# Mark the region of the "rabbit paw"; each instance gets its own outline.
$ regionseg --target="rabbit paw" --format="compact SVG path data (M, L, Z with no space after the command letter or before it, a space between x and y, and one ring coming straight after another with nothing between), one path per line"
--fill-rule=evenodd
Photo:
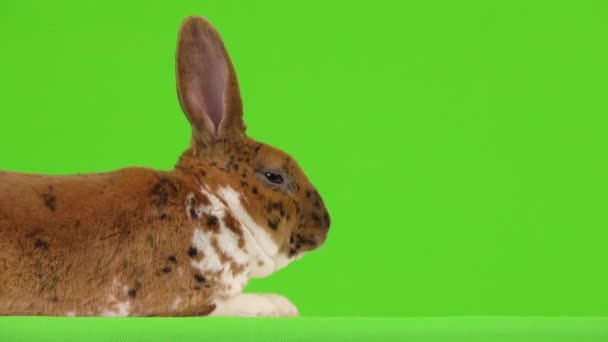
M256 294L250 293L246 294L242 293L232 297L215 300L216 309L208 316L223 316L252 317L296 317L299 315L296 307L287 299L281 296L273 294Z

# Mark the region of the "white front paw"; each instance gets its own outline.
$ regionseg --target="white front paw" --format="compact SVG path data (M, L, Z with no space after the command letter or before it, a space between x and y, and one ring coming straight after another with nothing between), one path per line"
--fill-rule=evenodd
M273 294L246 294L242 293L228 298L215 299L216 308L209 316L226 316L249 317L294 317L298 316L297 308L287 299L281 296Z
M276 308L278 312L278 317L298 317L299 315L298 311L295 305L286 298L282 296L274 294L260 294L264 296L273 303Z

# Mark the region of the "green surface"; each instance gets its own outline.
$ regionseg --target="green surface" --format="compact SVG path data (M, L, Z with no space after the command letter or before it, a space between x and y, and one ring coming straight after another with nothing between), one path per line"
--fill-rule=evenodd
M171 340L190 341L312 341L446 341L538 342L547 341L556 342L565 341L588 342L592 341L603 342L608 340L608 318L515 318L493 317L433 318L350 318L257 319L220 319L216 318L148 319L135 318L123 319L89 318L56 319L46 318L9 318L0 320L0 338L3 342L32 341L116 341L117 337L125 341L167 341ZM36 325L35 331L18 329L25 324Z
M193 14L205 15L221 33L235 65L242 92L250 135L292 153L322 193L333 220L326 246L267 279L250 281L247 291L281 292L294 302L304 316L436 316L448 315L589 316L608 315L608 207L608 94L608 11L605 2L508 1L305 1L52 1L4 0L0 2L0 169L45 173L76 173L106 171L134 164L169 169L189 141L189 127L177 104L174 77L174 51L178 26L183 17ZM75 321L3 319L0 324L40 331L70 326ZM186 322L166 320L161 325L175 328ZM155 330L152 323L138 332L150 334ZM74 325L83 331L96 320ZM96 329L114 325L104 319ZM122 320L115 329L127 329Z

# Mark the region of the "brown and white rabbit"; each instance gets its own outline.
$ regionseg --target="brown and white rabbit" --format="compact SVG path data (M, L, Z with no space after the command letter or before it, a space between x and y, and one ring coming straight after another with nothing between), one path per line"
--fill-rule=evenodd
M176 72L179 101L192 127L191 146L182 154L173 170L166 172L142 168L128 168L106 173L82 175L54 176L0 172L0 315L102 316L294 316L298 314L294 305L284 297L270 294L245 294L241 291L251 277L266 277L308 251L323 245L330 223L329 216L318 193L294 160L286 153L247 137L242 117L242 107L235 73L218 32L202 17L187 17L180 26L176 57Z

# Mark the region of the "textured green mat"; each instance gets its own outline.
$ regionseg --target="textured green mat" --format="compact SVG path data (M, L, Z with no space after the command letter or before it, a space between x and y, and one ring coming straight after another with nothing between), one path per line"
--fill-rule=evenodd
M392 341L601 341L608 341L608 317L578 318L501 317L395 318L309 318L287 319L239 319L205 318L60 318L5 317L0 319L0 341L178 341L268 341L275 340L306 341L367 341L371 340Z

